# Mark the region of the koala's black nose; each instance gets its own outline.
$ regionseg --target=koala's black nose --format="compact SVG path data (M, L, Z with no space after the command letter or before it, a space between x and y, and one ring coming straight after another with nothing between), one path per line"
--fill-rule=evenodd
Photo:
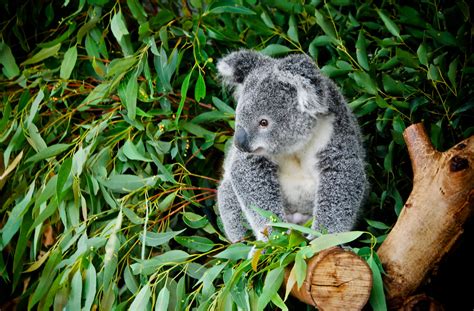
M234 136L234 143L235 145L240 151L245 152L250 152L250 145L249 141L248 136L245 130L241 128L237 128L237 129Z

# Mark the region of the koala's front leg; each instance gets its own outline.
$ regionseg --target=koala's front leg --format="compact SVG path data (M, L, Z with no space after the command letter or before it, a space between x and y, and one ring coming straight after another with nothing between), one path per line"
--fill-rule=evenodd
M240 154L239 158L234 161L232 165L231 176L233 187L242 205L243 210L258 240L267 240L263 232L270 220L262 216L253 209L253 206L273 213L282 220L285 220L284 206L277 174L277 166L266 158L261 156Z
M357 222L367 187L366 177L364 169L364 164L362 158L336 155L331 155L321 159L319 167L320 179L316 202L313 213L314 218L312 228L319 231L327 229L331 233L348 231L353 230Z
M244 238L246 231L244 224L246 220L244 216L242 208L236 195L231 184L231 180L225 178L221 183L218 188L218 193L217 198L219 211L227 238L234 243Z

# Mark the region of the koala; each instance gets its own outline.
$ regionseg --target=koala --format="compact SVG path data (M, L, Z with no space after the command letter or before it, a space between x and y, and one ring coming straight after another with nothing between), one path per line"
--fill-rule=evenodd
M218 187L217 202L226 235L230 241L235 242L243 239L249 224L258 240L267 240L264 230L269 220L260 215L253 207L273 212L278 217L287 222L302 224L312 218L312 229L334 233L352 230L357 222L368 186L365 170L365 154L358 123L335 84L320 73L313 61L307 55L292 55L279 59L272 58L252 50L240 50L229 54L218 61L217 68L224 84L233 88L236 101L235 131L232 145L225 156L223 177Z

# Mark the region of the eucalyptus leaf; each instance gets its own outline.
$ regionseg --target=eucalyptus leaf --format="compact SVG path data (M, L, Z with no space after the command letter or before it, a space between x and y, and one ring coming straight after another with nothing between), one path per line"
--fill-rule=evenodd
M24 66L34 64L42 61L57 54L61 47L61 43L57 43L56 45L49 47L43 48L35 54L30 58L24 61L21 65Z
M2 71L3 71L4 75L9 79L11 79L17 76L20 72L18 66L11 50L9 46L3 42L0 42L0 63L3 67Z
M60 71L60 78L65 79L69 79L70 76L75 66L77 59L77 47L78 46L74 45L68 49L64 55L63 62L62 60Z

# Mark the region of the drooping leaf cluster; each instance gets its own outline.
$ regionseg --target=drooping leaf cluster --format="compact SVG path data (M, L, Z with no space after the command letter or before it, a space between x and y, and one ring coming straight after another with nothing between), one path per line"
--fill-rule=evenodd
M19 308L58 309L80 309L231 310L236 307L250 311L275 306L285 310L287 302L277 292L283 280L283 267L295 262L290 282L300 284L306 268L304 259L319 249L302 238L307 229L279 224L268 243L258 244L252 260L246 260L250 246L244 244L228 245L216 214L215 197L223 154L233 132L234 104L230 93L221 88L215 67L216 60L232 50L249 47L277 57L292 53L306 53L312 57L324 73L336 81L359 119L367 147L367 161L372 189L368 202L368 229L374 236L357 250L373 269L375 284L370 304L376 309L385 308L379 263L373 248L382 241L401 210L412 183L402 132L409 124L423 121L436 148L443 149L474 133L472 22L468 4L464 1L446 2L428 1L400 4L394 1L377 3L345 0L312 1L226 0L155 1L67 0L63 2L3 1L0 16L0 210L0 287L10 294L0 303L16 303ZM355 232L346 236L323 238L322 246L350 242L362 234Z

